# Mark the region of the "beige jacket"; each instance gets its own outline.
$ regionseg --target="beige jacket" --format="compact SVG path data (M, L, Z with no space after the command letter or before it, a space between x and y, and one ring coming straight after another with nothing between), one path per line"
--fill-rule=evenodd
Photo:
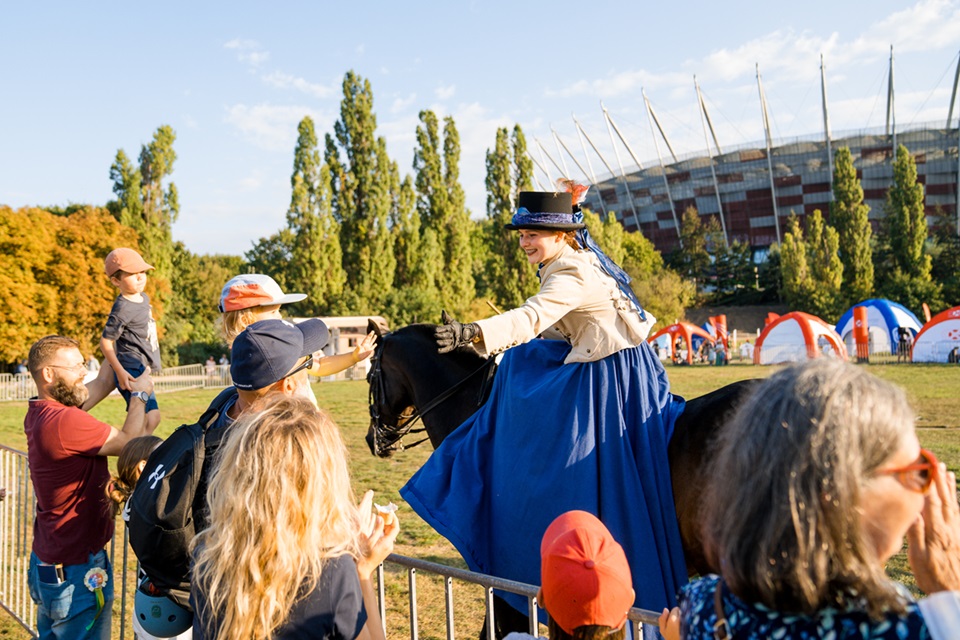
M648 311L645 322L611 277L603 272L595 255L589 250L577 251L565 245L560 253L550 262L540 268L541 286L539 292L518 308L477 322L482 332L482 343L477 346L481 353L496 354L541 335L545 338L566 340L573 346L564 363L596 361L621 350L639 345L645 339L656 320Z

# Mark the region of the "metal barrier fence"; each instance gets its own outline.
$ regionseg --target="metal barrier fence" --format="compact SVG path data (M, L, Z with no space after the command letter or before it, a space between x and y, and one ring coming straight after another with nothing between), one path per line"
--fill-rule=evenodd
M0 488L6 490L0 504L0 606L32 636L36 637L36 606L30 597L27 577L33 537L33 524L36 504L25 453L0 444ZM488 637L492 640L494 627L493 598L494 588L527 597L531 634L538 636L537 587L413 558L393 554L386 560L407 570L410 640L418 640L417 571L430 573L444 578L446 638L454 639L453 580L481 586L485 589L485 607ZM110 541L108 552L113 568L115 591L114 610L119 603L119 618L114 616L113 637L123 640L134 637L132 623L137 571L136 561L129 544L127 529L118 518L115 537ZM630 613L635 638L640 638L643 624L657 625L657 613L634 608ZM388 626L384 568L381 564L377 576L380 615L386 633Z

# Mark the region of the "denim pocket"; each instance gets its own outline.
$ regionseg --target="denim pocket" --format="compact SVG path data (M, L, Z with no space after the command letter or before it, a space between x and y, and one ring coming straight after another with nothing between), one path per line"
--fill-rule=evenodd
M31 593L41 612L53 621L65 619L68 615L72 601L75 585L65 582L57 585L38 582L34 586L39 593L34 594L31 587Z

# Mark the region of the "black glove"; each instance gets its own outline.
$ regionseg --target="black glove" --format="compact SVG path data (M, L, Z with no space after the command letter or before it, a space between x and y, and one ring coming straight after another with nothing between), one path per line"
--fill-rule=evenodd
M481 337L480 327L475 323L462 324L451 317L444 311L441 316L444 324L436 326L434 334L435 340L438 346L438 353L448 353L461 346L468 345L480 341Z

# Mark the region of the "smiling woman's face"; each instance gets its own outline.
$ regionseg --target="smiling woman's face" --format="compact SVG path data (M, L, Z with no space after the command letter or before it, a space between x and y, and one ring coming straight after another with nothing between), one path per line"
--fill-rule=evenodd
M545 263L557 255L565 243L563 232L531 229L519 229L519 243L521 248L525 253L529 262L533 264Z

